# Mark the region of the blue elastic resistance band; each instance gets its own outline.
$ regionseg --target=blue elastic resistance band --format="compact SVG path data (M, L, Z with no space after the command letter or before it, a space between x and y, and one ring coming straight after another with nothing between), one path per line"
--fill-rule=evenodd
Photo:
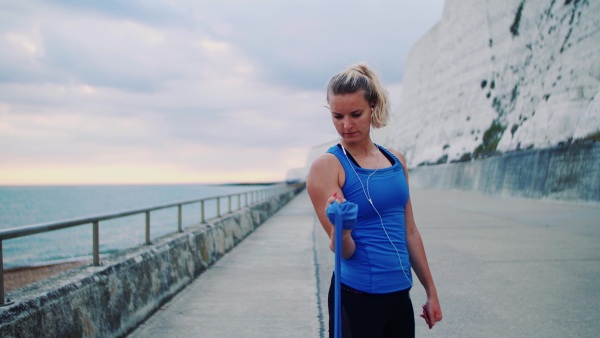
M340 279L341 271L341 260L342 238L343 230L349 230L353 229L356 222L358 210L358 206L354 203L346 201L340 204L334 201L327 207L326 212L328 218L335 226L335 255L334 274L335 278L334 293L335 297L334 318L334 338L341 338L341 284Z

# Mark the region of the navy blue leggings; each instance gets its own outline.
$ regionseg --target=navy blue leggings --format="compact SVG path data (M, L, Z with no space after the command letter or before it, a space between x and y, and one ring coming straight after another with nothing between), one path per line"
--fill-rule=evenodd
M411 337L415 337L415 324L414 313L409 293L409 289L385 294L371 294L359 291L341 283L342 313L342 338L346 338ZM334 338L334 310L335 306L334 277L332 277L328 295L329 321L329 337Z

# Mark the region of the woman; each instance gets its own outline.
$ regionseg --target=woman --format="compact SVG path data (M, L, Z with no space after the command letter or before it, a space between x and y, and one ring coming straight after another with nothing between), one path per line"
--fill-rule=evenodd
M358 218L353 230L344 230L342 241L341 285L343 337L414 337L415 327L414 314L409 294L412 283L411 266L427 293L423 316L431 328L442 316L436 289L430 272L422 240L414 220L408 189L408 176L404 155L394 150L388 150L375 144L371 138L370 129L386 126L389 110L387 94L374 72L365 65L355 65L332 77L327 87L327 99L333 123L341 139L339 144L331 148L313 162L307 180L307 189L319 220L330 238L330 249L334 251L334 225L327 219L326 208L330 203L340 203L347 199L358 205ZM334 316L333 277L329 293L329 335L333 337Z

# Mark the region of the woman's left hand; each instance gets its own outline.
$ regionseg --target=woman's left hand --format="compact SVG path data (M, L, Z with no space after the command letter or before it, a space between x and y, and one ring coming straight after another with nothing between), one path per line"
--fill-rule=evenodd
M430 329L434 326L436 322L442 321L442 314L441 307L439 301L437 297L429 297L425 305L423 305L423 312L420 316L424 318Z

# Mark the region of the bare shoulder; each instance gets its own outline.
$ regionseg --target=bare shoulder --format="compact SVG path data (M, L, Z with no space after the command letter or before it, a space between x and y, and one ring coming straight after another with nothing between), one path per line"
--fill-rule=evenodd
M317 211L319 206L325 205L326 198L334 192L340 191L339 185L340 173L343 169L339 161L335 155L329 153L325 153L314 160L309 171L306 182L307 191Z
M325 153L320 156L312 162L308 175L308 180L318 180L326 177L332 174L337 174L337 168L341 165L338 160L336 156L330 153Z
M397 157L401 162L404 168L406 168L406 160L403 154L399 151L395 149L388 149L388 151L389 151Z

